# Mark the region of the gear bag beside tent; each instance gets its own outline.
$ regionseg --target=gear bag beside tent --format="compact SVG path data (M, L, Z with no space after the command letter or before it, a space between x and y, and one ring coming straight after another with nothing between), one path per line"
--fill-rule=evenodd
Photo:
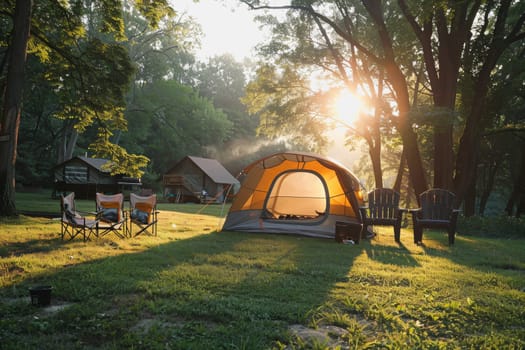
M224 231L258 232L299 234L311 236L334 238L336 223L350 224L356 230L361 230L362 224L359 208L362 203L362 187L358 179L344 166L330 159L309 153L286 152L272 155L261 159L247 166L242 173L244 177L239 191L235 196L223 227Z

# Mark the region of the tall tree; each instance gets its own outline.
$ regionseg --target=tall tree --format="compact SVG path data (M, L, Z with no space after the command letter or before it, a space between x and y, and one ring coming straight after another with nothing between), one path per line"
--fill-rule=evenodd
M398 116L394 119L402 139L415 192L420 194L427 186L413 123L418 121L409 117L409 75L416 61L406 60L407 52L413 52L425 61L425 76L431 85L434 110L428 115L432 116L434 153L434 186L449 188L457 192L458 204L462 201L475 176L476 162L482 129L481 116L491 74L503 52L513 44L524 39L525 6L523 2L510 0L494 1L453 1L445 2L432 0L420 2L399 0L395 2L368 0L344 2L340 1L295 1L288 5L272 6L269 1L242 0L253 9L289 10L285 21L290 22L290 13L300 13L305 20L310 16L323 23L334 37L359 51L384 69L388 83L395 96ZM466 109L465 124L456 129L461 135L456 159L454 155L455 137L454 133L459 76L462 71L473 75L474 86L472 104ZM403 47L405 23L419 43L413 43L412 48ZM475 57L472 72L463 64L469 61L469 57ZM357 18L367 19L356 26ZM338 51L336 55L344 55L344 51ZM333 55L333 49L325 51ZM481 45L471 45L471 43L484 43ZM367 27L366 20L373 25ZM365 30L368 36L362 36Z
M117 42L107 45L97 37L86 41L81 46L77 46L86 33L85 8L80 1L73 1L60 2L52 0L39 2L34 9L34 16L32 2L28 0L16 0L16 2L3 2L0 8L2 18L12 18L12 34L8 48L7 77L4 83L3 105L0 128L0 156L0 215L5 216L16 215L14 169L20 120L22 88L24 81L25 58L28 42L31 38L35 53L44 61L53 53L69 62L70 70L56 80L57 88L70 93L75 92L67 83L68 73L78 77L78 103L72 104L61 114L66 118L77 118L76 130L82 130L94 122L99 125L98 140L93 143L92 149L100 155L114 160L115 167L111 171L140 174L137 164L145 165L146 158L129 154L123 149L110 143L111 130L117 128L126 128L121 108L125 91L129 84L129 57ZM87 4L89 8L99 10L101 20L97 24L100 32L105 33L116 40L123 38L122 14L122 1L94 0ZM136 0L134 3L143 15L151 24L156 25L163 16L171 14L172 10L165 0L150 2ZM53 26L61 30L47 31ZM101 79L105 79L110 84L104 85ZM32 37L29 30L32 22ZM115 70L107 70L112 66ZM98 102L95 97L101 98Z
M479 152L480 139L483 132L483 124L482 120L486 106L486 99L492 78L493 71L504 52L512 45L525 40L525 4L521 2L514 2L510 0L503 0L497 3L491 1L487 2L476 41L479 45L473 45L470 51L466 54L467 62L474 62L471 70L473 86L472 102L468 109L464 130L459 144L456 162L454 182L454 188L458 196L458 201L462 201L475 178L476 163Z
M0 215L11 216L16 214L15 195L15 169L17 149L18 132L20 123L20 117L22 106L22 99L27 45L30 32L32 7L32 0L17 0L14 8L13 23L11 41L7 56L7 77L3 93L3 103L2 114L0 117Z
M389 30L386 19L390 9L382 6L381 1L363 1L362 4L358 4L336 1L325 2L315 1L294 1L291 5L279 6L274 6L263 4L259 1L242 0L253 9L288 10L288 17L295 13L304 20L309 18L322 23L325 33L329 31L340 42L358 51L377 66L381 67L380 71L384 73L397 104L397 115L392 119L403 141L407 163L410 170L410 177L417 194L427 189L427 182L423 168L416 134L412 127L412 122L409 117L410 105L409 86L399 58L396 54L396 44L392 39L393 35ZM328 42L325 35L323 41L327 48L324 56L341 57L345 58L345 52L339 50ZM361 21L358 26L356 21L363 16L368 16L369 22ZM340 59L337 63L340 77L343 78ZM375 33L374 39L370 40L370 33Z
M452 182L454 165L453 138L453 120L455 108L459 74L461 66L461 59L465 44L470 37L472 25L480 7L481 1L452 1L446 2L426 1L422 3L412 3L411 9L405 0L398 0L398 4L418 39L422 50L428 78L433 92L434 107L438 113L434 113L434 187L452 189Z

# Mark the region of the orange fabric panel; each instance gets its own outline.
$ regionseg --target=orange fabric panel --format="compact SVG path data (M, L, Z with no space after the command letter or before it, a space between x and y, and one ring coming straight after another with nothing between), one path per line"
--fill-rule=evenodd
M135 208L143 212L149 213L153 210L153 206L151 204L147 203L136 203Z
M106 209L119 209L120 207L120 203L118 202L113 202L101 201L100 204L100 206Z

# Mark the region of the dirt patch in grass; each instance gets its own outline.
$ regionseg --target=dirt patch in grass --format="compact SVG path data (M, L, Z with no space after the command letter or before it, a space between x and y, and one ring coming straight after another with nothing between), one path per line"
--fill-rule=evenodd
M297 343L308 344L307 348L315 348L316 345L322 345L328 348L333 349L339 347L345 350L345 343L342 338L349 333L347 330L333 325L323 325L315 329L307 327L303 325L296 324L290 326L289 330L293 338L299 340Z

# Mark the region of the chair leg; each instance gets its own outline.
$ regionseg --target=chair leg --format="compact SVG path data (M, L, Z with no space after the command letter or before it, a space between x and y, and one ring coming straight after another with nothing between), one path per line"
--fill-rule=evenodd
M360 237L361 239L365 239L367 235L367 231L368 225L367 223L363 223L363 225L360 233Z
M400 226L396 225L394 227L394 234L395 242L400 243Z
M422 243L422 233L423 229L421 226L417 225L415 226L414 227L414 242L415 244L419 244Z
M449 228L448 231L448 237L449 245L453 245L455 242L455 230L454 230L451 228Z
M422 228L418 223L416 216L418 214L414 213L412 214L413 224L414 244L418 244L421 242L422 238Z

